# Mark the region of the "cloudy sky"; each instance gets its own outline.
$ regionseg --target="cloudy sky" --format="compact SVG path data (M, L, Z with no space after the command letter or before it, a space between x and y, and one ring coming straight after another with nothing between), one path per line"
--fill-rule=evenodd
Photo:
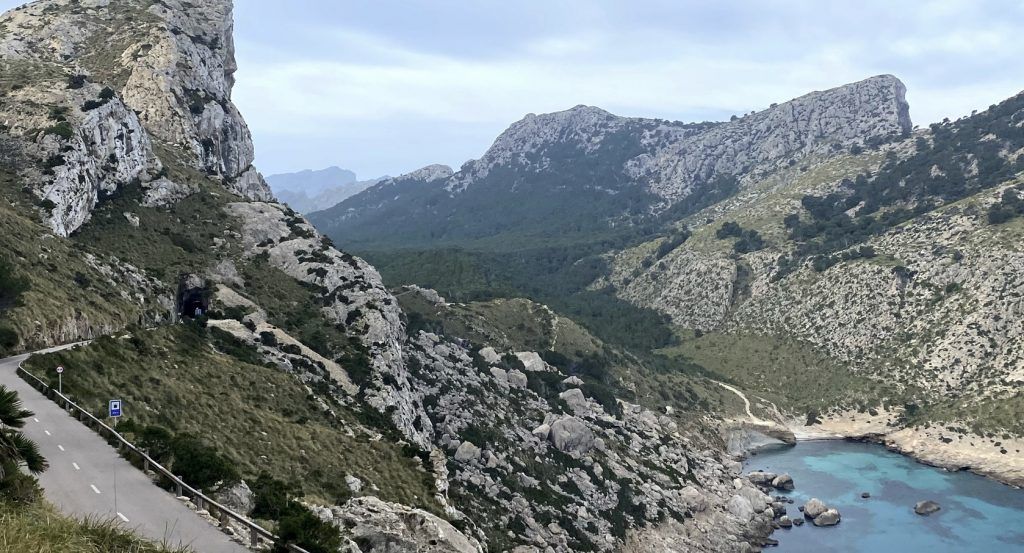
M235 0L236 43L239 66L235 96L255 135L258 165L266 173L339 165L366 177L405 172L433 162L457 166L481 154L504 128L525 114L562 110L578 104L596 105L618 114L689 121L723 119L807 93L883 73L895 74L907 84L912 117L919 125L980 110L1024 89L1024 3L1020 0L956 0L900 2L889 0L514 0ZM19 2L0 0L0 8Z

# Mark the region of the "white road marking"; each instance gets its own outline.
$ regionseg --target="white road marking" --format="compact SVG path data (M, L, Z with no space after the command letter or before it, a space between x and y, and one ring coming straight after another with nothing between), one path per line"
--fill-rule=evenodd
M80 468L78 464L74 462L72 464L75 470L78 471L80 470Z
M44 432L47 436L51 436L52 435L49 430L44 430Z
M90 484L91 489L97 494L101 494L100 490L94 485Z
M117 516L124 522L126 523L130 522L128 518L126 516L119 512L116 512Z
M58 445L59 450L63 452L64 450L65 452L65 448L62 445Z
M39 422L40 422L38 418L33 418L34 422L38 423Z

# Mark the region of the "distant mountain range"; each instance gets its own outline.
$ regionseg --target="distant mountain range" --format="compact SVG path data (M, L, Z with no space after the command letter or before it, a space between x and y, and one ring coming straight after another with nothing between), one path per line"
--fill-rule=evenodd
M382 178L360 181L354 172L334 166L319 170L304 170L296 172L272 175L266 178L277 198L297 211L304 214L329 208L379 182Z

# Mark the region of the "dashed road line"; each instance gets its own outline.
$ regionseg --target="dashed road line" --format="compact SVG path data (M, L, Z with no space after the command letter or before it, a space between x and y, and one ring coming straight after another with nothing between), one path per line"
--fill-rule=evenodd
M72 464L74 468L76 471L80 471L81 470L79 466L76 462L72 462Z
M58 447L61 452L65 451L65 448L61 445L58 444L57 448Z
M128 518L126 516L119 512L116 512L117 516L124 522L126 523L130 522Z
M38 418L33 418L34 422L38 423L39 422L40 422Z
M92 484L90 484L91 489L97 494L101 494L100 490L94 485Z
M44 430L44 432L47 436L51 436L52 435L50 431L46 430Z

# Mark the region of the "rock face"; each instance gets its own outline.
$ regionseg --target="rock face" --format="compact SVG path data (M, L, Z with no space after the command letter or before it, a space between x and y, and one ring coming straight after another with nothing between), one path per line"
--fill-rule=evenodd
M362 497L349 500L345 505L333 509L335 523L350 541L349 551L365 553L482 553L483 549L476 541L466 536L446 521L422 510L412 509L372 497Z
M883 75L823 92L814 92L785 103L712 128L682 140L653 155L637 157L628 167L635 176L649 180L652 192L671 200L689 194L696 183L712 180L715 176L743 174L751 168L770 166L796 157L830 150L833 144L863 143L866 137L889 137L909 134L912 129L904 85L892 75Z
M187 146L191 166L222 181L227 189L249 199L272 199L263 178L252 168L253 150L249 131L230 98L235 68L230 0L205 0L185 6L178 0L151 4L128 2L118 11L106 9L106 2L82 2L80 10L65 9L65 2L54 0L34 3L0 16L0 26L7 30L0 38L0 61L28 72L29 77L15 95L0 102L0 116L11 135L19 139L23 168L20 172L44 207L42 216L57 235L66 236L82 226L100 201L135 185L146 189L147 205L167 205L195 191L190 186L173 184L162 173L162 163L154 153L153 142ZM89 55L99 41L119 45L119 54L108 57ZM32 166L33 160L44 164L42 174Z

